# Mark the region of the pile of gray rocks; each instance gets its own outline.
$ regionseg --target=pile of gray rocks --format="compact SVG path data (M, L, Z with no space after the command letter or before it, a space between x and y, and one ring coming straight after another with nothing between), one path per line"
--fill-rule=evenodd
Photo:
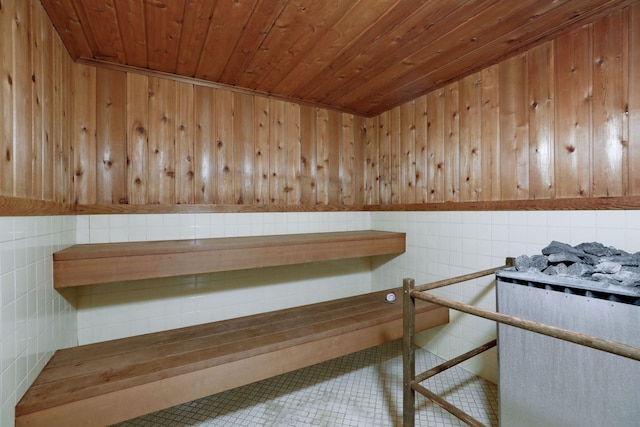
M517 271L533 273L540 273L553 276L563 276L599 282L604 288L610 285L635 288L640 290L640 252L632 254L611 246L605 246L597 242L584 243L574 246L561 242L553 241L542 250L542 255L529 256L525 255L517 257L515 267Z

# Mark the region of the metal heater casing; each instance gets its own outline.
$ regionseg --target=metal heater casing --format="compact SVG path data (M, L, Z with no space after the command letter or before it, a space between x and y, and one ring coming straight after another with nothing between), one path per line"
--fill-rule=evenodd
M498 335L500 422L501 427L601 427L605 426L628 427L640 427L640 362L499 323ZM623 297L624 303L617 297L582 289L576 285L566 286L559 280L540 281L518 278L518 273L504 270L497 273L497 308L499 312L635 346L640 348L640 312L639 299Z

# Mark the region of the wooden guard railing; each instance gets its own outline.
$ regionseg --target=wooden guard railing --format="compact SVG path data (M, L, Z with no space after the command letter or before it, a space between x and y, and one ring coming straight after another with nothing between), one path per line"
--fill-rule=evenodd
M513 266L515 262L515 258L507 258L505 265L424 285L416 286L413 279L407 278L403 280L403 383L404 387L403 400L403 427L415 427L415 390L470 426L477 427L486 427L477 420L420 384L427 379L498 345L495 339L464 354L452 359L416 376L415 369L415 300L418 299L512 326L599 350L640 361L640 348L613 341L504 314L499 313L428 294L427 291L493 274L499 270Z

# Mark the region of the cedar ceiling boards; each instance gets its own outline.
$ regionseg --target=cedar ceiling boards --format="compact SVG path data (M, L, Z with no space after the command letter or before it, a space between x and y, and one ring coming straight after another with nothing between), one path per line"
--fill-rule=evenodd
M243 89L284 99L370 116L383 112L550 38L563 31L575 28L634 2L630 0L234 0L40 0L74 60L105 66L129 66Z

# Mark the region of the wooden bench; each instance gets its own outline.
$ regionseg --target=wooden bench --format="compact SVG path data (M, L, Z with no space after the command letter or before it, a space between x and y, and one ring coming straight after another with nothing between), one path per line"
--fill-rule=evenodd
M108 425L334 358L402 337L402 303L385 303L387 291L383 291L245 317L77 347L57 351L16 407L16 426L93 426ZM448 309L420 301L417 305L416 330L423 330L449 322ZM402 292L399 288L396 292L399 298Z
M381 255L402 254L405 250L405 233L398 233L366 230L360 231L262 236L165 241L95 244L83 244L73 246L53 254L54 274L54 288L94 284L235 270Z

